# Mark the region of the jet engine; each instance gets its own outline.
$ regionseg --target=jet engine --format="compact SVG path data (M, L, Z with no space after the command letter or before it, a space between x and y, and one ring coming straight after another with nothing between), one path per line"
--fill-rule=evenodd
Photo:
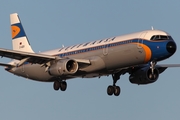
M130 75L129 80L131 83L140 85L141 84L147 84L155 82L158 78L159 76L159 71L156 67L153 71L152 73L152 69L148 68L150 67L146 67L144 68L143 68L133 71L134 72Z
M69 59L62 59L64 60L60 60L54 63L51 63L53 64L49 67L48 72L51 76L55 76L66 75L70 75L76 73L78 69L78 64L75 60Z

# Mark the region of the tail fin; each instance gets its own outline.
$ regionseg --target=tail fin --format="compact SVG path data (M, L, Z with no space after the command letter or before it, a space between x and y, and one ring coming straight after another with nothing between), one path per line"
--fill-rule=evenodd
M17 13L14 13L10 15L11 30L12 36L12 42L13 50L16 50L21 51L34 53L34 52L31 47L26 35L20 20Z

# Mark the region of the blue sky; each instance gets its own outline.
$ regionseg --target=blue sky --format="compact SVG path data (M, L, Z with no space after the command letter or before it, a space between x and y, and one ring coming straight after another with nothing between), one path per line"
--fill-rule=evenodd
M4 71L3 66L0 70L0 119L5 120L11 119L16 120L26 119L27 120L48 120L63 119L70 120L74 119L81 120L99 120L120 119L127 120L131 119L138 120L143 119L148 120L157 119L170 120L168 119L179 120L180 118L180 95L179 93L180 89L179 72L180 68L169 68L162 74L160 76L157 82L149 85L140 86L131 84L128 79L129 75L127 74L121 77L117 84L120 86L122 91L119 97L111 97L107 95L106 90L108 85L112 84L111 76L91 79L75 79L67 81L68 85L68 89L64 92L58 91L54 91L52 87L53 83L47 83L37 82L13 75ZM171 34L179 47L180 45L180 37L179 33L180 29L180 18L179 14L180 8L180 1L176 0L150 0L137 0L139 1L128 0L124 1L116 0L111 1L107 0L77 0L68 0L50 1L46 0L42 1L39 0L35 1L11 0L0 1L0 47L12 49L11 40L9 14L16 12L18 13L20 17L27 35L33 48L36 52L48 50L61 47L62 45L66 46L104 38L150 29L152 25L156 29L164 30ZM163 63L180 63L180 51L178 48L177 51L170 59L163 61ZM0 62L8 62L11 60L1 57Z

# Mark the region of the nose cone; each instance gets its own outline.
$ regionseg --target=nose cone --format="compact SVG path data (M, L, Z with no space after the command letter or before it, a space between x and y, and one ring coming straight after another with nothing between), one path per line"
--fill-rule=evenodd
M174 54L176 51L176 46L175 42L171 41L167 43L166 48L169 53Z

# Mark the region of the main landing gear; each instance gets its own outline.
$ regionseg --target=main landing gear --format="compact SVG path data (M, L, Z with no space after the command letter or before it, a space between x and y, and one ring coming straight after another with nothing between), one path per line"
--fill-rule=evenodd
M121 91L120 87L118 86L116 86L116 82L120 79L120 75L118 74L112 74L113 81L113 85L109 85L107 89L107 94L111 96L112 95L114 94L115 96L119 96L119 95Z
M65 91L67 89L67 85L66 81L55 81L53 87L54 87L54 91L55 89L56 91L60 89L61 91Z

